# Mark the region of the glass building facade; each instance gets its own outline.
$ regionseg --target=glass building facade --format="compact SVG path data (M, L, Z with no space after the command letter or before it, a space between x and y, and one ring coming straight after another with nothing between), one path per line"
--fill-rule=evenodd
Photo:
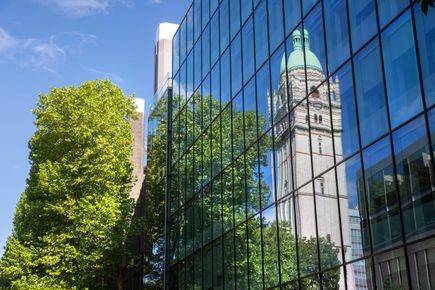
M435 289L435 93L430 84L435 84L435 10L423 14L419 5L407 0L194 0L173 40L173 95L169 99L169 152L167 160L166 245L165 288L173 289Z

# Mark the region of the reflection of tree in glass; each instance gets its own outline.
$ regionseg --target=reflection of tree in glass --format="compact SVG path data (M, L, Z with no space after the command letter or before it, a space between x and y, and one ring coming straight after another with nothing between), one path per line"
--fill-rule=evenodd
M175 105L176 127L173 131L173 139L172 154L176 165L173 171L173 178L182 177L184 172L187 179L186 189L190 191L185 193L180 187L172 186L171 199L171 203L189 204L189 200L200 187L205 185L202 195L203 200L194 204L203 212L202 219L195 219L195 239L203 237L204 244L210 241L213 231L215 239L220 233L220 220L222 219L224 228L228 229L260 211L262 206L266 205L272 195L271 188L263 181L263 177L259 172L259 165L265 167L270 166L267 154L272 153L272 141L268 134L263 138L261 147L256 144L246 149L245 154L240 155L244 147L243 139L250 140L257 140L257 125L261 133L266 129L266 119L262 116L256 117L256 111L242 111L234 105L222 104L223 111L219 117L212 119L221 109L220 102L211 96L203 96L195 94L186 107L178 96L174 98ZM263 278L263 267L266 278L266 284L276 282L273 277L278 277L278 257L280 259L283 281L291 281L297 279L297 264L295 236L289 231L290 227L283 224L279 224L280 240L280 258L277 251L277 237L278 227L276 222L267 222L258 215L246 221L246 228L239 227L234 231L235 239L234 250L237 258L225 262L226 270L235 269L238 288L242 289L247 288L247 272L248 270L252 288L256 284L261 285ZM338 250L329 238L319 238L323 268L326 269L338 264ZM317 240L312 238L301 238L299 242L299 251L305 255L317 255ZM331 289L339 287L340 270L332 270L322 276L323 284ZM314 279L304 279L306 289L319 286L319 281ZM318 269L312 258L311 261L300 261L300 267ZM176 260L176 249L178 241L172 244L172 257ZM159 154L160 162L155 159L157 167L164 163L163 155ZM157 130L161 140L165 139L165 130ZM164 188L162 179L151 179L155 182L161 182L160 188ZM180 236L172 232L171 237L176 238ZM185 156L194 156L186 158L181 155L185 152ZM179 157L182 162L175 162ZM233 164L227 167L233 159ZM177 231L184 231L173 227ZM226 169L220 173L221 168ZM176 172L181 173L176 177ZM229 257L226 253L223 257Z

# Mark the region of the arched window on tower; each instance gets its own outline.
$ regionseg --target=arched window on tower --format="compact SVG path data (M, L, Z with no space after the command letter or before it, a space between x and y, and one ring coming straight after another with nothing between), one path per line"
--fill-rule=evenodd
M312 97L319 98L319 93L318 88L317 90L315 86L312 86L310 89L311 95Z
M314 119L315 123L318 123L318 117L316 113L314 116Z
M322 115L319 115L319 123L322 124Z

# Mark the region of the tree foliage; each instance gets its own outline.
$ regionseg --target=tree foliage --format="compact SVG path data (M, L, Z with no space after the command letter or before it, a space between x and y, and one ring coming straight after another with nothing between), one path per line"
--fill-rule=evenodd
M119 277L120 267L125 256L124 245L132 215L133 203L129 197L132 180L131 148L132 138L130 118L135 118L134 104L131 97L126 97L121 89L107 80L87 81L78 87L52 88L48 95L41 95L34 111L36 118L36 132L29 142L31 167L26 187L17 206L14 221L13 235L7 241L5 253L0 264L0 279L3 288L20 289L97 289L105 288L109 279Z
M435 0L416 0L417 3L421 3L422 11L426 16L429 9L429 7L434 8L435 8Z

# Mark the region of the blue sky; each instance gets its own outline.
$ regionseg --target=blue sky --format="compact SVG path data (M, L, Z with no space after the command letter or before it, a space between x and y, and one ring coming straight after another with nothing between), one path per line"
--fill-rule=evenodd
M0 0L0 130L2 134L0 145L0 257L3 253L5 241L11 233L13 216L16 204L24 187L29 168L27 144L35 129L33 124L34 118L31 111L34 107L40 93L48 93L51 87L78 85L86 80L108 77L122 88L126 94L132 94L145 99L148 106L152 100L153 88L153 48L155 40L155 31L159 22L170 22L179 23L187 10L191 0Z

